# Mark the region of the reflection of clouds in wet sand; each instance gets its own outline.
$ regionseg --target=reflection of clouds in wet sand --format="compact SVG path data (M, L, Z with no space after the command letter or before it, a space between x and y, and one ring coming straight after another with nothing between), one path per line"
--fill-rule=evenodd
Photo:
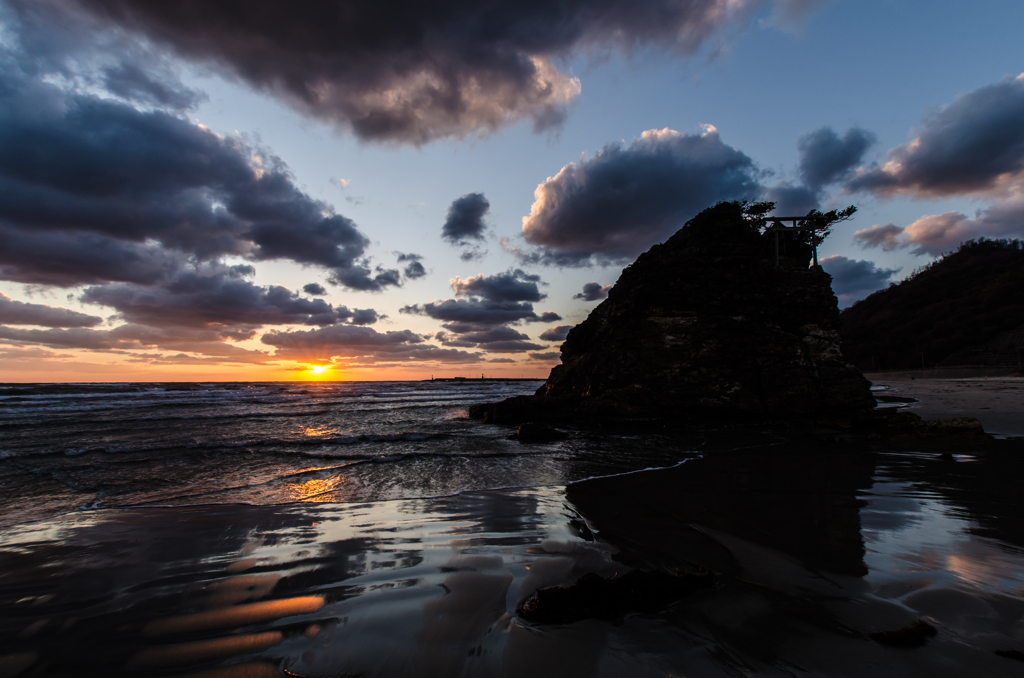
M944 472L940 477L926 474L927 464L922 459L914 465L924 482L878 482L872 488L864 512L884 512L885 508L901 507L896 513L905 512L908 505L915 504L913 521L896 522L888 529L877 529L870 540L866 560L871 571L867 579L875 594L933 622L940 630L940 637L988 651L1024 649L1024 555L1015 549L975 534L976 526L961 507L953 506L944 496L929 488L929 483L939 479L948 488L950 475L960 470L973 470L978 460L969 465L936 466ZM979 666L974 675L986 674Z
M1024 648L1024 560L1020 554L972 532L963 510L952 511L946 499L913 480L876 478L875 458L815 452L803 456L725 455L714 461L690 462L669 473L651 472L553 489L466 493L450 497L361 504L100 511L33 527L0 548L0 658L32 675L122 674L128 666L143 674L188 675L194 678L264 678L281 675L486 676L701 675L866 675L881 667L896 675L1013 675L1020 665L992 652ZM563 625L528 625L513 610L539 588L569 584L588 571L607 577L635 568L676 570L710 566L718 575L716 586L654 613L629 614L614 623L592 620ZM892 649L873 642L867 634L899 628L924 617L940 629L924 648Z

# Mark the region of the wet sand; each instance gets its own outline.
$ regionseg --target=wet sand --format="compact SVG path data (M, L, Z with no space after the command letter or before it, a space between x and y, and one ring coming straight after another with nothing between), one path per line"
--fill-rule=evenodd
M909 405L907 409L925 419L943 419L959 417L973 417L980 420L986 432L1002 436L1024 437L1024 377L997 377L950 379L888 379L882 374L867 375L875 387L885 387L876 393L914 398L919 401Z
M840 446L804 450L782 445L709 453L671 468L544 488L465 493L451 497L366 503L111 509L81 512L5 530L0 541L0 675L312 676L769 676L803 674L835 676L1019 676L1024 662L997 653L1024 652L1024 461L1017 455L875 454ZM636 568L680 572L702 566L716 573L716 586L655 612L631 613L613 621L588 620L564 625L532 625L517 618L515 608L539 588L571 583L587 571L608 577ZM920 621L934 625L938 634L918 647L887 647L870 636Z

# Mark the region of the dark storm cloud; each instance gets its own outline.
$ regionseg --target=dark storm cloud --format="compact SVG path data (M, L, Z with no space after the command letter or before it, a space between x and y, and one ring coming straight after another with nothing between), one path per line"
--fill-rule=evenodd
M505 272L487 276L482 274L464 279L458 276L451 280L450 284L456 296L477 296L491 301L528 302L537 302L543 300L547 295L540 292L538 286L541 280L540 275L528 274L520 269L510 269Z
M425 343L424 338L408 330L379 332L371 328L349 325L338 325L307 331L271 331L264 334L260 342L276 348L274 359L290 359L302 361L329 361L335 359L360 362L429 361L461 363L479 361L478 355L454 349L445 349Z
M753 161L743 153L723 143L713 127L707 126L702 134L682 134L668 129L647 131L627 145L613 144L604 147L594 158L567 165L556 175L537 187L530 215L523 220L523 235L528 243L541 247L536 259L541 263L565 266L583 266L595 263L625 262L668 237L701 210L720 201L757 197L763 191ZM519 252L520 256L530 260L530 254Z
M27 325L58 328L70 328L93 327L102 323L102 318L64 309L39 304L20 302L0 293L0 324L13 325Z
M225 342L251 339L256 332L230 329L186 328L175 327L163 328L126 324L110 330L70 329L27 330L18 328L0 327L0 340L58 348L122 353L148 349L161 349L197 353L231 362L254 363L263 363L267 361L267 353L245 349Z
M854 242L865 249L872 248L880 248L884 251L891 251L898 248L906 247L909 243L899 239L905 229L892 223L888 223L884 226L876 224L869 228L856 231L853 236Z
M879 268L874 262L863 260L855 260L839 255L834 255L820 260L821 267L833 277L832 287L837 296L841 309L887 285L892 276L899 272L899 268L891 269Z
M327 290L321 285L317 283L308 283L302 288L305 293L312 296L322 296L326 294Z
M868 191L884 196L903 194L919 197L938 197L982 193L1003 188L1007 183L1020 182L1024 174L1024 73L959 95L950 104L926 116L914 139L889 151L884 165L874 164L853 176L847 184L850 191Z
M181 81L176 64L161 50L156 50L144 41L140 41L84 12L78 11L69 3L51 0L8 0L0 4L0 20L7 32L7 48L17 45L28 58L22 60L21 68L31 75L53 74L75 87L82 89L102 89L109 95L144 106L188 111L207 99L205 94L184 85Z
M595 301L603 299L607 297L612 285L605 285L603 286L596 282L591 282L584 284L581 293L576 294L571 298L586 301Z
M479 343L479 339L464 339L467 333L488 331L499 326L522 322L550 322L562 319L556 313L548 311L539 315L534 311L533 303L545 299L546 295L539 291L540 275L529 274L520 269L509 269L505 272L487 276L482 274L464 279L458 276L450 280L450 284L457 298L407 306L400 309L401 313L425 315L434 319L444 321L444 326L457 336L446 339L450 341L465 341L473 344ZM519 334L510 328L504 327L502 332Z
M438 337L444 345L466 347L477 346L489 352L505 353L522 352L541 349L542 346L529 342L529 336L507 326L499 326L476 331L467 332L453 337L443 333Z
M484 215L489 211L490 204L482 193L469 193L453 201L448 210L446 220L442 228L442 238L454 245L467 245L473 240L485 240L486 225L483 220Z
M573 327L569 325L559 325L549 329L539 335L539 339L546 341L556 341L560 342L565 340L566 336Z
M579 81L558 71L555 65L576 55L616 48L630 53L653 44L685 56L721 43L723 36L745 26L753 12L767 0L650 0L640 3L621 0L567 0L563 2L528 2L500 0L484 3L466 0L438 3L395 1L371 3L335 2L295 3L243 0L145 2L141 0L77 0L103 20L142 34L188 59L217 68L283 100L304 113L349 128L362 139L420 144L439 138L491 131L528 118L538 132L560 125L568 105L580 92ZM807 11L806 1L783 0L779 6L787 18Z
M538 318L531 303L523 302L491 301L483 299L471 298L469 299L451 299L406 306L400 309L400 313L425 315L437 320L483 325L499 325L513 322Z
M525 341L502 341L479 345L489 353L522 353L530 351L534 351L545 348L541 345Z
M0 224L0 279L24 283L62 286L66 287L110 281L150 284L166 279L185 264L185 256L178 252L169 251L156 244L133 243L86 233L44 232L7 227Z
M364 258L369 241L353 223L297 189L286 166L278 159L235 138L223 138L179 115L157 110L139 110L127 104L62 89L27 74L32 56L0 49L0 207L0 228L6 245L0 255L0 271L15 280L70 285L107 280L142 282L157 280L174 261L190 257L206 260L234 254L255 260L286 259L327 268L333 282L358 290L376 290L399 283L398 270L370 270ZM108 261L98 267L96 258Z
M322 299L305 299L281 286L258 286L244 279L253 272L250 266L227 267L211 265L184 268L162 287L153 287L124 283L114 283L86 288L81 297L83 302L111 307L126 321L156 327L255 326L281 324L331 325L355 316L345 308L337 310Z
M842 180L861 162L866 151L876 140L875 135L866 130L855 127L848 130L841 139L831 127L827 126L801 136L797 142L800 176L807 187L818 189ZM805 214L805 212L793 212L793 214Z

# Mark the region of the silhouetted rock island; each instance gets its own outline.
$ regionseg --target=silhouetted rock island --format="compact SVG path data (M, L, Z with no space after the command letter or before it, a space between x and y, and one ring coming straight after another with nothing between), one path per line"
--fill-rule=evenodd
M513 424L528 421L598 421L640 419L677 419L705 415L797 417L869 410L875 406L868 380L842 357L839 332L839 312L829 276L819 267L810 267L811 246L792 237L783 242L779 267L775 263L774 234L763 234L757 220L748 217L740 203L721 203L700 213L663 244L654 246L624 270L607 298L582 323L572 329L561 348L562 362L535 394L472 407L469 415L487 422Z

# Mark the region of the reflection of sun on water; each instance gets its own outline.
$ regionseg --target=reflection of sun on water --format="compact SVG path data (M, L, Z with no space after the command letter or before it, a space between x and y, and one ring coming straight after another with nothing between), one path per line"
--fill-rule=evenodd
M306 427L302 429L302 434L307 437L322 437L331 435L337 433L337 429L321 425L314 426Z
M346 485L346 476L336 475L328 478L310 480L304 483L288 484L288 491L294 500L315 502L320 501L330 501L332 493Z

